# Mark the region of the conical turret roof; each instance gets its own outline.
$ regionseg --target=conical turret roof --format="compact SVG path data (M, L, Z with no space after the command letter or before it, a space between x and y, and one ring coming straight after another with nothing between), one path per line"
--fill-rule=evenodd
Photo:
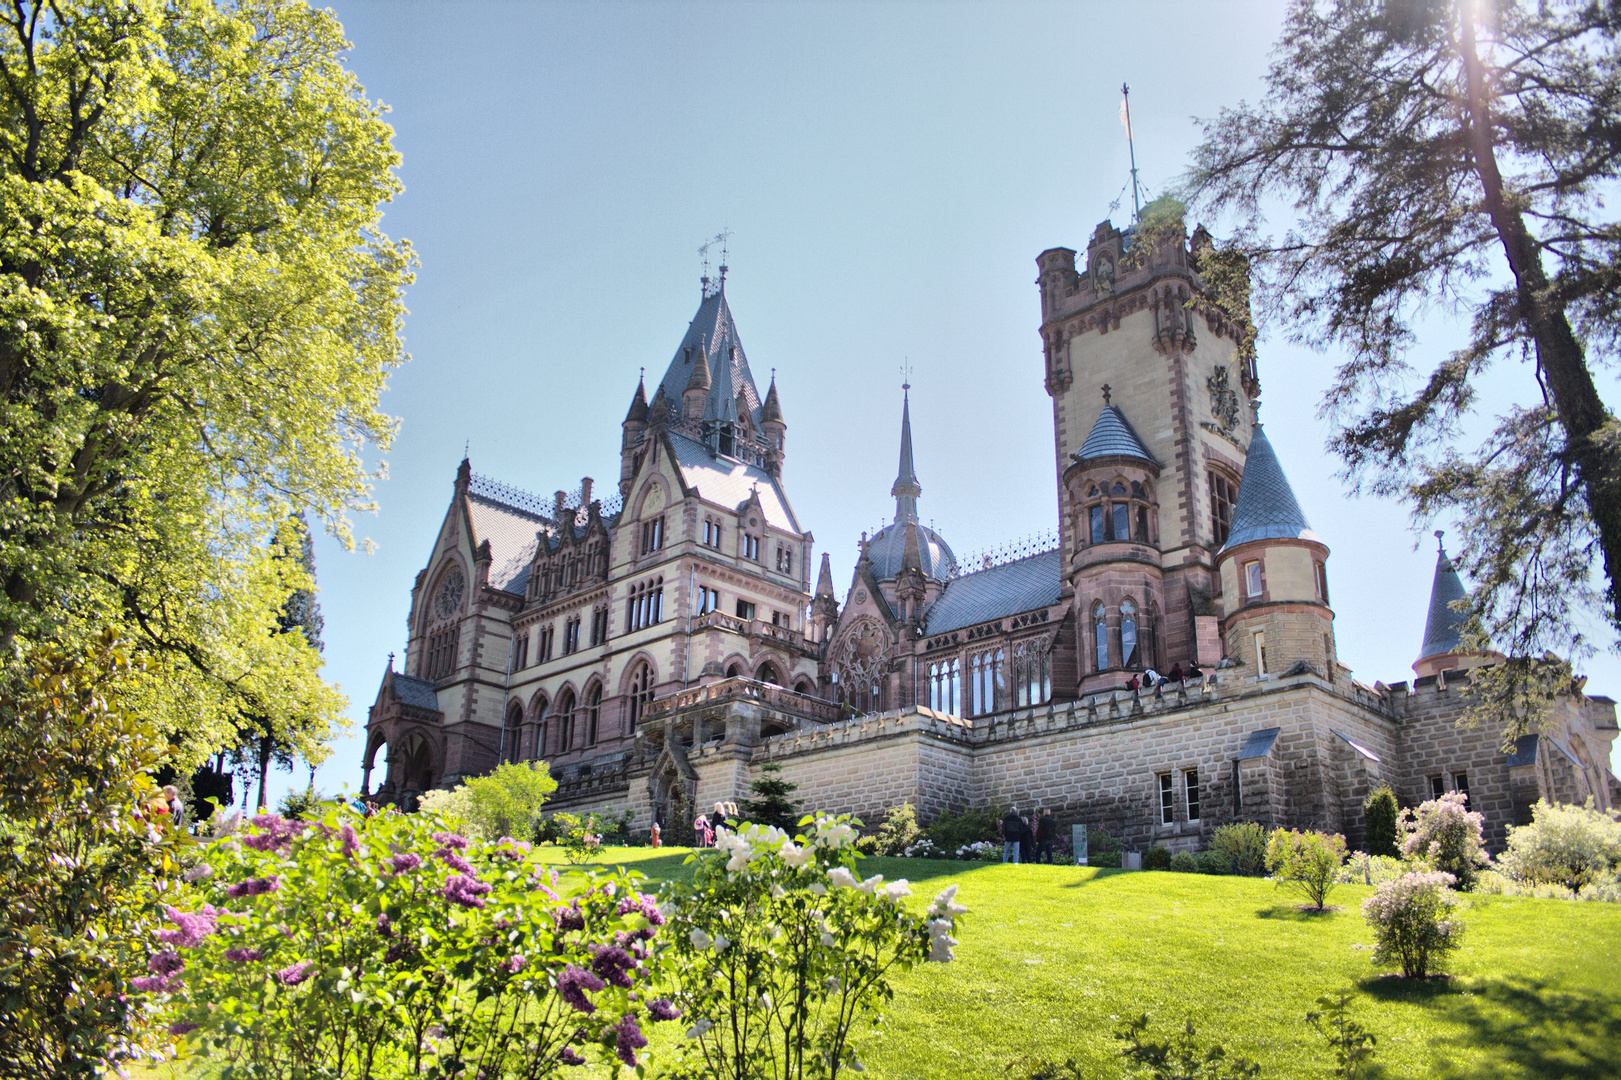
M1462 646L1462 633L1467 614L1451 607L1451 603L1463 599L1468 592L1445 550L1442 546L1438 551L1420 659L1458 652Z
M1141 459L1158 466L1158 462L1135 431L1119 407L1111 404L1105 406L1088 436L1074 456L1078 460L1108 457L1128 457Z
M1261 424L1256 421L1232 515L1230 532L1223 551L1251 541L1271 539L1304 539L1320 542L1319 538L1312 532Z
M708 391L713 384L705 351L701 346L693 356L691 364L689 376L683 391L701 390Z
M626 423L637 422L645 423L649 416L649 407L645 391L645 384L640 381L625 419Z
M815 593L816 597L827 597L831 598L835 596L833 587L831 566L829 553L823 551Z
M773 375L761 412L763 421L783 422L783 418L774 377Z

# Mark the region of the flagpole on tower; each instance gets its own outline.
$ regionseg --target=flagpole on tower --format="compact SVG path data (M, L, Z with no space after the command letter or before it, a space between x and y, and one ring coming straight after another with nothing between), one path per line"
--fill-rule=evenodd
M1127 134L1131 165L1131 180L1134 208L1134 222L1140 215L1140 203L1137 165L1135 160L1134 141L1129 108L1129 85L1123 82L1122 89L1123 96L1120 113L1120 117Z

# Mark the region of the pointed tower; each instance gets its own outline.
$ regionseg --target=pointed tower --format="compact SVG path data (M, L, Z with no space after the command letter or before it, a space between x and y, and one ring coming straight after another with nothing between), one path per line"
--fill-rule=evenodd
M1284 674L1302 664L1331 681L1336 677L1336 654L1326 572L1327 546L1312 532L1258 417L1259 400L1251 401L1256 416L1244 471L1232 512L1231 532L1216 558L1223 599L1222 632L1227 656L1242 666L1244 677L1272 677Z
M829 553L823 552L814 595L811 604L810 624L812 628L811 641L826 642L839 618L839 606L834 591Z
M650 412L643 381L639 380L637 389L623 423L621 476L619 486L622 499L628 496L639 458L638 451L647 428Z
M896 500L896 522L917 522L917 510L916 501L922 490L915 473L909 410L909 383L903 386L903 413L898 471L891 493Z
M700 423L704 417L712 382L706 349L701 346L696 351L696 356L690 359L691 366L689 376L682 392L683 410L683 421L689 424Z
M1411 665L1418 677L1433 676L1443 671L1464 669L1500 661L1503 655L1495 652L1465 649L1463 635L1467 614L1453 607L1454 603L1465 599L1467 592L1460 576L1441 542L1444 532L1437 530L1438 551L1420 657Z
M774 373L765 400L761 409L761 424L768 446L766 458L766 470L780 479L785 451L785 436L786 426L782 414Z
M925 585L924 609L938 596L945 583L958 574L955 556L942 536L934 530L920 523L917 502L922 490L915 471L909 408L909 384L903 387L903 409L897 477L890 491L895 500L894 522L880 530L867 542L865 550L872 574L892 608L899 611L900 605L894 584L907 564L907 548L913 546L912 567Z

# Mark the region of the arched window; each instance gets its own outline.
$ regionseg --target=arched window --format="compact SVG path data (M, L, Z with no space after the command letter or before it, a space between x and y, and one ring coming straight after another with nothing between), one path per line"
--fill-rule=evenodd
M596 683L587 691L585 709L585 741L587 746L595 746L598 740L600 711L602 692L602 687L601 683Z
M635 670L630 684L629 721L632 730L639 721L647 705L651 703L653 696L653 672L650 664L644 661Z
M935 710L953 715L961 715L961 681L960 662L955 658L930 665L930 707Z
M565 690L559 697L556 708L557 743L555 753L565 754L573 748L575 695L572 690Z
M1020 643L1014 650L1014 681L1017 704L1022 707L1036 705L1046 702L1050 696L1051 679L1050 672L1050 653L1045 641L1033 640Z
M1143 666L1158 668L1159 664L1159 656L1157 648L1157 633L1160 619L1157 604L1150 603L1139 632L1141 643Z
M530 759L541 759L547 754L548 714L548 700L543 696L537 699L533 706L535 722L534 742Z
M1152 527L1154 516L1152 512L1153 493L1149 485L1141 481L1131 481L1129 488L1124 480L1117 480L1110 484L1088 486L1083 512L1087 527L1084 541L1093 544L1116 541L1154 542Z
M502 757L505 762L514 763L520 760L520 748L519 744L523 711L521 703L514 701L508 708L503 735Z
M727 678L733 678L740 677L742 673L742 669L739 664L734 663L727 668L726 675Z
M1141 666L1138 637L1137 608L1133 601L1127 599L1121 602L1121 616L1120 620L1121 634L1121 654L1123 658L1123 666L1130 668Z
M814 696L815 686L809 679L802 678L795 683L794 692L808 696Z
M972 715L982 715L994 712L1006 706L1006 696L1004 654L1000 649L993 652L977 654L971 659L970 684L971 697L970 710Z
M1094 604L1092 617L1096 666L1097 671L1107 670L1109 666L1108 649L1108 639L1106 615L1104 605L1100 601Z
M775 666L769 662L765 662L758 669L755 676L757 681L773 685L782 685L782 680Z

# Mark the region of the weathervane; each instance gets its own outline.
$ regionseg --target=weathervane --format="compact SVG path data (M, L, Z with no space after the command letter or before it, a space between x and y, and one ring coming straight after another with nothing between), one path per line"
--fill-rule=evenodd
M909 391L910 386L909 384L910 376L914 370L908 358L903 358L903 363L900 369L903 379L903 390Z
M702 266L701 283L702 295L706 299L711 295L710 288L711 279L710 270L710 248L715 245L720 245L719 284L723 286L728 268L728 243L733 233L727 226L719 233L709 239L698 248Z
M1123 82L1122 87L1122 101L1120 109L1120 118L1127 134L1131 165L1131 184L1134 207L1134 222L1140 215L1140 202L1137 164L1135 160L1134 139L1129 110L1129 85Z

